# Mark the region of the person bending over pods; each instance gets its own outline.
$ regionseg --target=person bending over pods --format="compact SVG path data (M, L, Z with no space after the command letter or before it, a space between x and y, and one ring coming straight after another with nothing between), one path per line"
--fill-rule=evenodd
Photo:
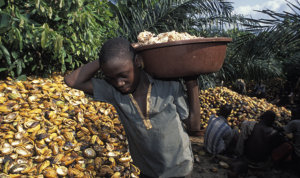
M211 115L210 119L209 119L207 127L205 131L204 140L204 146L207 152L208 152L214 155L221 154L227 154L232 155L234 151L234 146L237 139L238 133L237 129L232 129L228 124L227 119L230 114L232 110L232 106L227 104L222 106L221 107L218 113L218 116L214 115Z
M254 168L265 168L269 166L272 160L271 158L272 154L273 151L278 147L286 142L285 138L284 136L280 134L280 132L273 127L276 117L276 113L271 110L267 110L269 111L265 111L259 118L259 121L254 126L250 134L246 140L245 139L244 148L244 154L245 158L248 163L248 165ZM274 154L279 154L277 153L273 153Z

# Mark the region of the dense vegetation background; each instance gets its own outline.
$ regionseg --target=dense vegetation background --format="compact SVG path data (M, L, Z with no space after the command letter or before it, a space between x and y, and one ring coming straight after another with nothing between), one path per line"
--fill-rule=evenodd
M193 35L208 37L215 36L224 36L233 38L233 42L228 45L227 54L223 68L218 72L212 74L199 76L199 83L201 87L212 87L221 83L221 81L231 83L240 78L250 81L257 81L261 80L270 81L279 78L292 86L300 75L300 32L300 5L298 0L293 3L287 2L292 12L277 13L269 10L260 11L270 18L255 20L232 14L233 8L232 3L224 0L121 0L117 1L93 0L0 0L0 76L3 80L8 76L19 79L26 79L26 76L33 75L46 76L55 72L65 73L78 67L82 64L96 59L99 50L106 39L117 36L123 36L135 43L137 34L145 30L158 33L174 30L180 32L187 32Z
M27 75L46 75L58 71L63 73L78 67L83 63L95 59L99 48L105 39L115 36L115 30L119 28L117 20L113 15L106 1L92 0L34 0L12 0L6 1L2 0L0 15L1 20L0 29L0 72L2 77L9 76L23 78Z

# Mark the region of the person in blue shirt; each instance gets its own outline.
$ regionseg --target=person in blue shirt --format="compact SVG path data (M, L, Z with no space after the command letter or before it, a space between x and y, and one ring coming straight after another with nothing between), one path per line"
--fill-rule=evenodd
M208 152L214 155L221 154L233 154L234 150L233 146L236 141L238 133L238 131L234 129L231 128L228 124L227 119L230 114L232 110L232 106L227 104L222 106L221 105L219 112L218 111L218 116L214 115L211 116L208 122L207 129L206 127L204 138L204 146L207 152Z

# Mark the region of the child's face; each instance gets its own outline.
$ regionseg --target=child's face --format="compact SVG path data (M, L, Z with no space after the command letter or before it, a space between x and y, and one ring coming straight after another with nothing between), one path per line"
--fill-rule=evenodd
M103 64L102 69L103 72L105 76L105 80L113 86L119 91L124 94L132 93L135 89L137 87L138 79L138 72L137 68L133 63L132 59L117 59L113 60L110 60Z

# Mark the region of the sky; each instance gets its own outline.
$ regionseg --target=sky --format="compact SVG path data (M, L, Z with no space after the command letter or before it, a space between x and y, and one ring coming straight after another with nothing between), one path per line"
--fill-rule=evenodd
M257 10L262 10L267 9L272 10L276 12L281 12L286 11L290 12L290 8L287 6L287 2L284 0L230 0L228 1L233 2L234 12L234 14L241 14L247 17L251 17L255 19L265 18L269 17L268 16L262 13L254 11ZM296 4L297 0L289 0L290 3Z

